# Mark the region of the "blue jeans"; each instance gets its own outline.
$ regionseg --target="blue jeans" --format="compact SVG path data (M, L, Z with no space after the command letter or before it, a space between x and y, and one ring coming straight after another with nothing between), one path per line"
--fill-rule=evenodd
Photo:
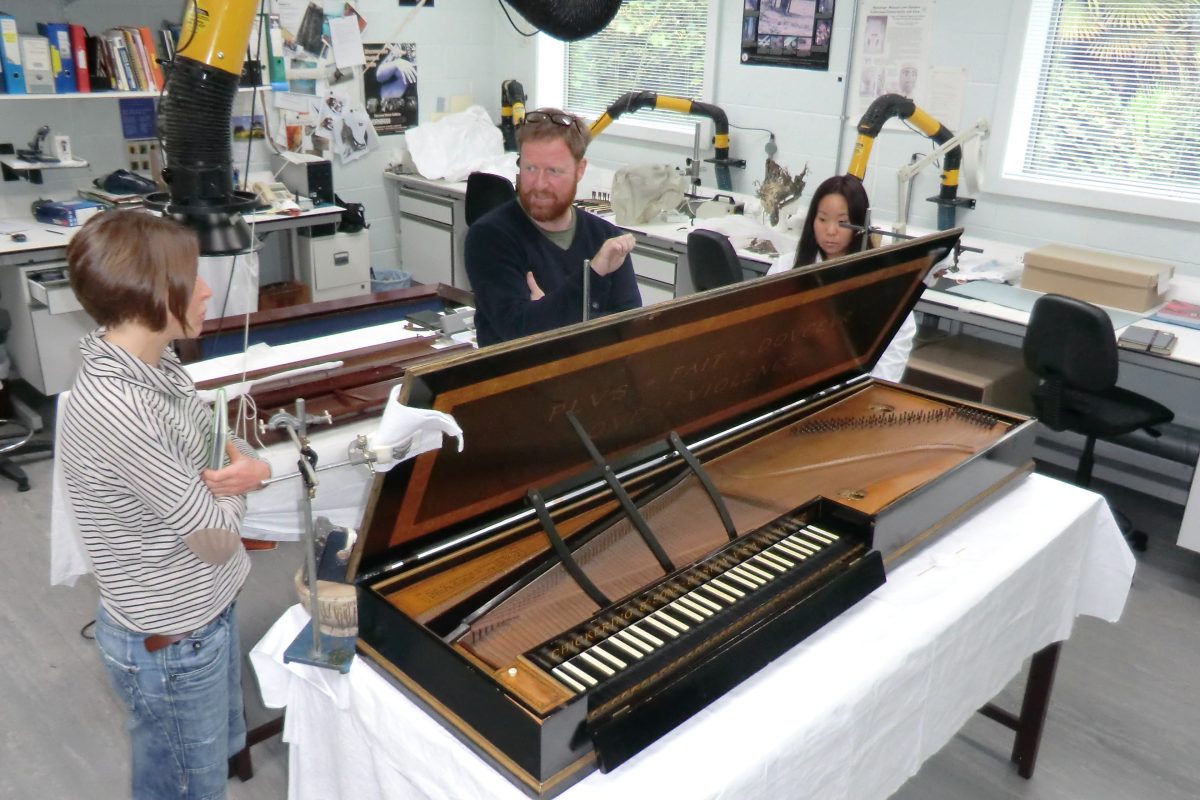
M244 748L246 735L240 674L240 647L233 603L222 614L181 641L149 654L143 644L146 634L129 631L114 621L101 604L97 612L95 639L116 694L129 714L127 723L132 745L132 800L208 800L225 797L229 757Z

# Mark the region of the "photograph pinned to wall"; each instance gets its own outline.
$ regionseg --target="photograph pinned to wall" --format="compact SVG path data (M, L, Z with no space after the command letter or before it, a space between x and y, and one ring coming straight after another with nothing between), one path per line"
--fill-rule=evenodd
M325 37L326 22L324 11L321 5L316 2L308 2L294 35L294 41L297 46L311 55L319 58L322 54L327 41Z
M316 124L311 136L312 148L327 157L329 153L336 155L342 165L362 157L378 145L378 136L364 108L352 102L347 95L339 91L328 91L318 105L316 111Z
M744 0L743 7L742 42L740 61L746 64L762 64L824 70L829 69L829 53L836 0Z
M241 166L246 161L248 148L252 147L252 141L263 141L266 137L264 116L260 114L255 114L252 119L249 114L236 114L231 115L232 153L234 163Z
M349 2L343 3L343 16L354 16L357 20L357 25L360 33L365 30L367 23L365 19L355 6Z
M374 125L374 130L380 135L398 134L418 123L418 102L416 56L416 44L411 42L394 42L390 43L364 43L366 62L363 80L366 111Z

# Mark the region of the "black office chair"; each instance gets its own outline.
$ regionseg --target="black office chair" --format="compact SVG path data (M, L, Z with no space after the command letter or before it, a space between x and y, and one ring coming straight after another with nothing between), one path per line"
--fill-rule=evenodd
M1066 296L1047 294L1035 301L1023 344L1025 366L1038 376L1039 382L1032 395L1039 420L1053 431L1075 431L1086 438L1074 481L1078 485L1087 487L1091 481L1096 440L1112 438L1144 429L1153 436L1161 435L1153 427L1170 422L1175 417L1171 410L1150 398L1116 386L1118 375L1118 352L1112 323L1106 312L1094 305ZM1123 532L1137 550L1145 550L1146 534L1133 531L1130 521L1117 513Z
M28 478L22 467L12 460L12 456L51 452L52 446L49 442L33 441L34 431L31 426L17 419L16 408L6 386L0 385L0 475L16 483L19 492L24 492L30 489ZM8 313L0 308L0 348L3 348L10 321Z
M465 199L465 215L468 226L472 224L487 212L516 197L515 187L508 179L498 175L480 172L473 172L468 175Z
M690 231L687 237L687 253L690 273L695 291L702 291L736 283L742 280L743 274L740 262L728 237L714 231L702 229Z

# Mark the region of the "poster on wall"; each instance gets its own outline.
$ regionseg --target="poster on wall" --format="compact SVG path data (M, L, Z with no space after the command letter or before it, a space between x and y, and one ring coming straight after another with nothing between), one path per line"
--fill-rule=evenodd
M740 61L746 64L763 64L825 70L829 68L829 53L836 0L742 0L743 12Z
M418 114L416 46L413 42L367 43L363 45L367 67L362 75L366 111L379 135L397 134L417 124Z
M908 97L921 107L928 105L931 84L930 51L932 35L931 0L868 0L859 8L859 32L851 76L856 118L861 116L878 96L893 93Z

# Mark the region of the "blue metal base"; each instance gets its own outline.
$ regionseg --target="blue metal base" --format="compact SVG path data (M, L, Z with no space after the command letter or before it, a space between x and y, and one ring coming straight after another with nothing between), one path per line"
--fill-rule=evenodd
M284 652L284 663L299 663L324 668L337 670L343 674L348 673L355 653L355 645L356 637L336 637L324 634L320 634L320 652L314 652L312 623L311 619Z

